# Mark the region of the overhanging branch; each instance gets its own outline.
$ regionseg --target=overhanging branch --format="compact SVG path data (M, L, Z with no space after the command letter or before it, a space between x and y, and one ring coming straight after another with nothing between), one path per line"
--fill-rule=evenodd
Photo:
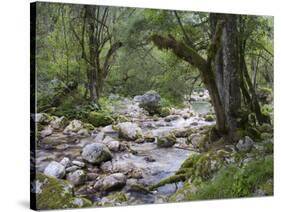
M183 42L177 41L170 35L169 37L165 37L160 35L155 34L151 36L151 39L156 46L160 49L172 50L175 55L189 63L193 66L199 69L200 72L204 72L208 71L208 66L206 60L199 55L195 50L190 47L186 46Z

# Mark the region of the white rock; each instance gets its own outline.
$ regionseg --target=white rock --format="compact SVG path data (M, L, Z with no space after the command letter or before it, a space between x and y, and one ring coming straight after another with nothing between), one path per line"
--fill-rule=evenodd
M74 186L80 185L84 183L86 179L86 175L84 171L82 170L77 170L73 172L68 174L67 176L67 180L71 182Z
M44 114L42 113L36 113L35 116L35 122L38 122L39 123L43 121L44 119Z
M122 138L130 140L135 140L143 136L143 134L141 129L136 123L126 122L122 122L124 123L120 123L115 127L118 129L119 135Z
M40 133L40 137L43 138L52 134L53 132L53 128L49 125L43 129Z
M52 176L58 178L63 178L65 175L65 167L61 164L55 161L52 161L52 162L48 164L49 165L45 168L44 173L45 175Z
M120 142L115 140L107 142L107 144L106 144L109 149L110 150L115 152L119 151L120 146Z
M81 121L77 120L74 120L70 122L68 126L64 129L63 133L66 134L73 133L77 133L81 128L82 130L83 125Z
M75 160L71 162L73 163L71 164L78 166L82 168L85 167L85 163L80 161Z
M87 145L83 148L82 154L82 158L90 163L95 164L99 164L105 161L107 161L111 159L112 157L110 150L107 148L105 144L99 143L95 143Z
M125 186L126 182L126 176L122 173L116 173L108 176L104 177L96 182L94 186L95 189L102 191L112 191L118 189L119 189Z
M55 129L59 129L60 128L64 126L62 126L63 124L64 119L65 120L64 116L60 117L54 117L54 118L50 123L51 127Z
M246 152L250 151L254 144L253 140L249 137L247 136L246 135L244 139L240 139L236 145L237 149L240 151Z
M109 142L114 140L112 137L108 136L106 136L102 141L102 143L107 144Z
M80 136L86 137L91 135L90 134L88 130L86 129L81 129L76 133Z
M79 169L80 167L73 165L75 166L71 166L67 168L66 167L66 172L69 173L69 172L73 172Z
M102 142L104 138L105 135L104 132L99 132L94 139L95 142Z
M69 158L65 157L60 161L60 164L64 166L66 168L70 166L71 164L71 162Z

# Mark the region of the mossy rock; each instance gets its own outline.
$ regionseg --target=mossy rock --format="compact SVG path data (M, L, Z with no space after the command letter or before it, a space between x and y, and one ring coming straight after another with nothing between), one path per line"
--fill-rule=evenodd
M83 123L83 128L84 128L90 131L95 130L95 128L92 124L88 123Z
M191 168L195 166L196 162L198 161L201 156L201 154L193 154L187 158L182 164L180 168L180 170L183 169L187 168Z
M170 108L168 107L162 107L160 110L159 116L160 115L161 117L165 117L169 115L170 115Z
M118 132L118 135L120 139L125 139L130 141L134 141L140 139L140 140L143 139L143 134L142 130L138 125L138 124L130 122L123 122L112 126L113 129Z
M97 127L102 126L106 126L111 124L115 121L114 120L108 112L102 111L98 112L96 111L92 111L94 112L90 112L89 117L89 121L93 126Z
M106 197L109 198L107 199L114 201L114 203L120 203L127 202L128 200L128 198L126 194L122 192L115 192L117 193L113 193Z
M174 194L169 197L168 202L179 202L186 201L188 196L191 195L193 194L191 193L195 193L197 189L195 185L188 183L190 182L185 182L182 188L178 189Z
M215 119L214 115L211 115L209 114L205 116L205 121L210 122L214 121Z
M107 207L116 206L125 205L128 200L128 198L126 194L122 192L114 192L116 193L112 193L107 196L103 197L101 202L95 202L93 205L93 206L98 207Z
M189 182L197 183L201 183L203 181L211 179L216 172L222 167L224 166L225 162L225 157L229 155L229 153L225 151L221 150L222 151L199 154L194 154L184 161L180 168L176 173L175 175L168 177L153 185L149 186L150 191L167 184L176 183L180 181L185 181L187 178Z
M148 133L144 135L143 138L144 141L147 142L151 143L155 141L155 137L152 133Z
M157 146L160 147L167 148L173 146L176 142L176 138L174 134L172 133L169 134L162 137L158 137L157 140Z
M121 115L119 115L115 117L114 118L115 121L114 121L117 125L117 123L128 122L130 121L129 118L125 117L127 116Z
M75 208L90 207L93 203L87 199L74 196L73 187L69 182L65 180L61 180L53 177L49 177L41 173L37 173L36 177L35 186L35 190L37 201L36 203L37 209L43 210L56 209Z
M186 128L182 129L176 129L171 132L178 138L181 137L189 137L194 131L194 129L192 128Z
M225 164L225 158L230 156L230 154L226 151L223 150L219 150L215 152L209 152L201 154L194 154L192 155L184 161L177 173L183 173L183 172L187 175L191 177L190 181L191 180L197 179L196 178L205 180L211 178L214 173L221 167Z
M144 186L140 184L132 184L134 185L130 185L130 189L128 190L132 191L145 194L151 194L151 191L147 188Z
M45 125L49 124L53 119L54 121L54 117L46 113L39 113L41 114L36 114L36 115L38 119L38 121L37 119L38 123L43 124L41 125Z
M167 184L178 183L176 182L185 181L186 179L186 175L184 174L180 174L178 175L174 175L170 177L166 178L162 180L156 184L154 184L150 186L149 186L148 190L151 191L155 190L156 189L159 187L163 186Z

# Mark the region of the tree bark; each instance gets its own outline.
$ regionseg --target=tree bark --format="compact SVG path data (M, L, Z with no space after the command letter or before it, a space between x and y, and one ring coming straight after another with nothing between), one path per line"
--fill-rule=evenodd
M237 126L237 118L238 118L241 106L240 81L239 63L238 46L237 15L222 15L222 17L225 22L222 39L222 44L223 74L224 106L226 115L228 120L228 124L231 130L235 130Z

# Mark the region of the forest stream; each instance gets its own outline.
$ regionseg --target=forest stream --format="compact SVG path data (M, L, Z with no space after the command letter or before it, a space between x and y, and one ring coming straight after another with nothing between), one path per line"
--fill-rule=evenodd
M34 16L31 25L31 47L31 79L35 78L35 82L31 87L31 96L34 101L31 111L31 190L33 209L60 209L145 204L246 197L273 196L274 98L273 79L274 59L273 42L274 22L272 16L260 16L118 7L37 2L32 8Z
M64 158L68 158L72 161L79 161L87 167L88 171L102 175L112 172L115 168L120 172L127 174L132 171L131 175L136 175L128 179L126 185L122 190L129 196L128 201L129 204L145 204L143 203L165 202L167 198L183 185L182 183L170 184L160 187L155 192L148 192L137 189L133 189L132 184L141 185L146 187L156 183L163 179L173 175L180 167L183 162L190 155L197 152L191 146L186 144L185 139L178 137L174 146L167 148L161 148L157 146L156 140L148 142L131 142L121 141L130 147L124 151L120 151L114 152L112 160L102 164L100 169L84 162L81 156L82 149L87 145L106 138L110 138L118 140L118 133L110 125L97 130L90 135L86 137L79 135L65 135L61 129L57 130L49 136L42 140L36 152L36 168L37 172L43 172L49 163L54 160L59 161ZM189 128L198 128L214 124L214 121L205 121L203 116L211 111L210 103L206 101L195 101L188 107L180 109L175 109L174 114L167 117L154 119L146 115L135 101L127 99L123 99L121 104L112 110L120 115L131 115L130 119L139 124L141 129L144 134L148 133L152 134L155 138L168 134L177 130L183 130ZM93 192L93 181L89 178L75 189L75 194L86 197L94 202L100 202L107 201L105 197L109 192ZM187 113L193 114L188 118L181 115Z

